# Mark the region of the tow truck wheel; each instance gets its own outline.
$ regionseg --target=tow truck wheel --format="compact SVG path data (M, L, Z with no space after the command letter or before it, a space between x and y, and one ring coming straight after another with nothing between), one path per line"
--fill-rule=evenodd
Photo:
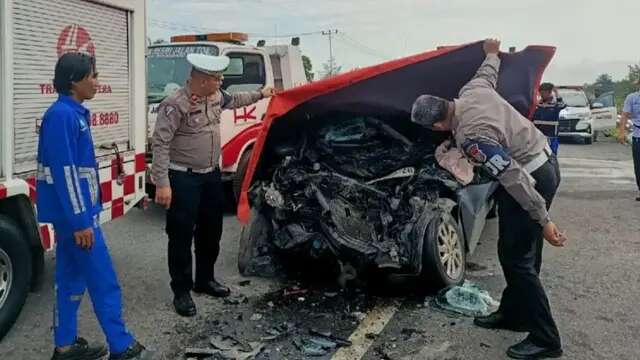
M241 193L243 180L247 170L249 161L251 157L252 149L247 149L242 155L239 162L238 167L233 179L233 190L236 202L238 201Z
M29 247L27 243L23 238L19 229L11 219L4 216L0 215L0 340L4 337L16 320L26 300L29 290L32 274L32 260Z
M463 240L459 233L457 224L451 215L444 213L437 217L429 224L425 237L423 247L423 266L422 277L435 287L440 288L452 285L457 285L462 283L464 279L466 267L466 252Z
M594 130L591 130L590 136L584 138L584 143L585 145L589 145L596 141L596 135Z

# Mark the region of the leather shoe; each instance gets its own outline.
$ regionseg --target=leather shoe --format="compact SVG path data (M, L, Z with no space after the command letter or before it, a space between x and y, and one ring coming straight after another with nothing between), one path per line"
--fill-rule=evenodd
M175 296L173 302L174 307L177 314L186 317L191 317L196 315L196 307L189 293L180 294Z
M71 344L65 352L60 352L57 348L51 358L53 360L72 360L81 359L92 360L103 359L108 354L108 350L102 345L91 346L85 339L78 337L72 345Z
M558 358L562 356L563 352L560 347L546 347L537 345L527 338L519 343L512 346L508 349L507 354L510 358L519 359L535 359L554 358Z
M225 297L229 296L231 292L229 288L221 284L215 280L212 280L205 284L200 285L196 285L193 290L196 293L209 295L215 297Z
M503 313L497 311L493 313L486 316L482 316L474 318L474 324L477 326L488 329L501 329L514 331L519 332L527 332L524 326L520 326L515 324L511 324L505 317Z

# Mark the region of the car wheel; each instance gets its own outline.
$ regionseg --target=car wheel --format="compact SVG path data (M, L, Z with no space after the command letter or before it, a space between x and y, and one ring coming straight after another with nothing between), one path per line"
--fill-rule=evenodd
M29 290L31 280L32 268L32 260L28 243L24 239L19 229L11 219L0 216L0 340L4 337L16 320L26 300Z
M585 137L583 140L585 145L589 145L593 143L594 136L592 133L590 137Z
M243 180L247 170L249 161L251 157L252 149L247 149L242 155L239 162L238 167L233 179L233 190L236 202L238 201L241 193Z
M434 286L439 288L448 286L461 284L464 279L466 268L466 251L463 239L459 231L458 225L451 215L443 213L431 221L426 233L423 246L423 266L422 277Z
M273 275L264 273L260 274L256 273L255 260L259 258L269 247L270 240L273 233L273 227L269 219L261 213L252 209L248 223L242 227L239 240L238 261L238 269L241 274L246 276L257 275L269 276Z

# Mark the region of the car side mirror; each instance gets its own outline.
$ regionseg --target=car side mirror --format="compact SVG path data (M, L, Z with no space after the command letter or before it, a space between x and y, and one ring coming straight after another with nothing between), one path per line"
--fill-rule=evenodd
M592 109L599 109L604 108L604 105L601 103L597 102L592 104Z

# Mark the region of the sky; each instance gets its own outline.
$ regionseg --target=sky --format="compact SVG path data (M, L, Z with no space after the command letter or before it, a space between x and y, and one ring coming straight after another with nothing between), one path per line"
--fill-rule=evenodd
M161 39L169 40L170 35L234 31L250 33L249 44L254 44L262 38L269 44L288 44L292 35L300 34L301 52L311 58L315 72L320 72L329 58L329 36L321 35L321 31L338 30L332 37L331 46L336 63L344 70L366 66L430 50L440 45L460 44L492 37L501 39L505 52L511 45L521 50L528 45L551 45L557 47L557 52L545 73L544 80L566 85L593 82L599 74L609 73L615 81L624 78L628 72L627 64L640 63L640 0L580 1L576 0L536 1L502 0L228 0L147 0L148 35L152 40Z

